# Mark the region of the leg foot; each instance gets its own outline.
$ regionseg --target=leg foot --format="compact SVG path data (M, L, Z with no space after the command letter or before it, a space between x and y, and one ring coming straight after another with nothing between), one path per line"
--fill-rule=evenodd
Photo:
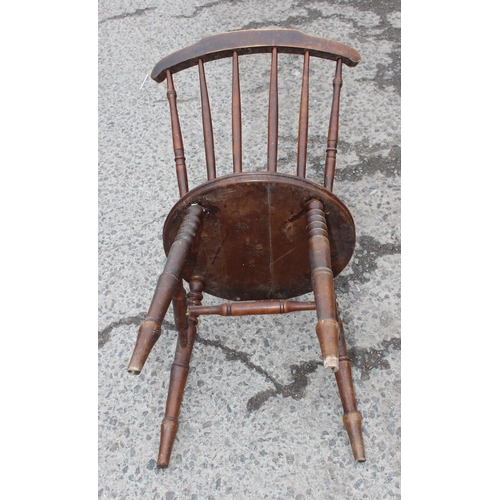
M362 425L361 416L359 412L355 411L350 413L345 413L343 417L344 424L348 433L354 457L357 462L365 462L365 454L362 433Z
M350 358L348 356L342 321L338 315L338 310L337 315L340 335L339 338L339 352L340 356L339 369L335 374L344 412L343 420L349 437L354 457L357 462L365 462L365 455L362 432L362 422L361 415L357 410L353 384Z
M182 401L183 394L189 371L189 363L194 343L198 319L194 317L188 318L187 341L184 347L180 332L177 344L176 352L173 364L171 369L170 382L165 414L161 427L161 433L159 453L157 463L157 467L162 468L168 467L173 445L178 427L178 418ZM201 305L202 293L205 284L199 279L193 279L190 283L190 290L187 296L187 305Z
M128 372L136 375L140 373L149 354L161 334L161 327L159 323L153 319L148 317L141 323L136 343L128 368Z
M169 464L171 454L174 442L178 427L178 422L170 419L163 419L161 426L161 436L159 452L156 466L159 468L167 468Z

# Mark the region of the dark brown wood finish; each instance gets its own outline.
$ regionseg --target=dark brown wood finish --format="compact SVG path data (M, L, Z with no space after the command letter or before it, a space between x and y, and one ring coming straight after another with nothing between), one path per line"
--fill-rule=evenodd
M273 172L277 172L278 140L278 51L276 47L273 47L272 52L272 57L270 79L269 107L268 116L268 171Z
M186 293L181 279L176 292L173 297L173 302L172 300L175 325L177 331L179 336L179 340L182 347L186 347L188 339L187 336L188 323L187 312L187 302Z
M197 317L190 316L188 321L187 338L187 343L183 346L179 335L174 361L171 368L170 383L164 418L161 425L161 434L159 452L157 462L157 468L167 468L169 463L172 449L179 423L178 419L184 391L189 371L189 365L196 334ZM199 279L193 279L190 283L190 290L187 295L188 306L201 305L203 287L203 281Z
M317 320L316 329L324 366L334 370L344 411L344 421L356 461L365 461L360 414L357 410L351 371L342 324L335 299L334 278L346 267L353 253L355 242L354 222L346 206L332 193L338 138L340 89L342 85L342 65L355 66L360 60L359 54L352 48L337 42L307 35L297 30L273 29L234 32L208 37L161 60L153 69L152 78L159 82L167 79L167 94L171 114L172 136L180 198L171 210L164 224L163 241L167 262L158 283L147 317L140 327L136 345L128 368L131 373L139 373L161 332L161 325L171 301L178 337L165 414L161 428L161 438L157 466L161 468L168 466L177 429L181 403L187 379L198 319L202 315L240 316L254 314L278 314L316 310ZM240 86L239 55L271 53L268 122L268 170L264 172L242 172L242 112ZM306 169L309 117L309 74L311 56L337 61L333 87L333 96L326 151L324 187L305 178ZM189 191L185 157L172 73L198 65L201 106L208 181ZM278 58L279 53L304 55L298 133L296 177L278 172ZM215 143L204 63L225 57L232 57L232 74L231 85L233 174L216 178ZM201 306L202 292L232 301L215 305ZM314 301L288 300L313 291ZM181 280L187 281L191 287L187 297Z
M306 173L307 150L308 130L309 93L309 75L310 53L307 49L304 54L304 60L300 107L298 141L297 166L297 175L304 178Z
M215 155L213 131L212 126L212 122L208 92L205 75L203 59L199 58L198 63L200 84L202 117L204 140L208 180L216 179L216 172Z
M246 172L223 176L194 188L173 207L164 225L164 249L168 253L186 210L194 203L201 205L205 211L200 230L200 237L195 243L182 275L187 282L194 276L203 276L207 293L227 300L259 300L292 298L312 291L309 261L308 238L306 227L306 203L314 197L323 203L327 214L331 264L334 275L338 275L348 263L354 250L355 234L352 217L345 205L332 193L316 183L302 178L281 173L259 172Z
M306 204L307 227L309 240L309 258L311 269L311 277L314 294L318 322L316 326L316 331L319 341L325 368L331 368L335 373L339 368L338 350L339 334L339 326L336 320L336 311L334 297L334 290L333 273L331 268L330 247L325 215L323 209L323 205L319 200L313 199Z
M272 47L278 47L281 53L304 54L305 50L309 50L311 56L332 60L336 60L340 57L343 63L351 67L357 66L361 59L359 53L351 47L335 41L309 35L298 30L288 29L265 29L263 30L243 30L206 37L197 43L173 53L161 60L152 70L151 77L159 83L165 80L167 68L174 73L198 64L198 59L202 58L204 62L211 61L232 56L235 50L241 55L272 52Z
M333 96L331 113L328 134L326 154L324 186L331 191L333 188L333 183L335 170L337 150L338 138L339 112L340 100L340 92L342 84L342 62L339 58L337 62L335 75L333 81L333 87L334 91Z
M357 410L351 368L351 361L348 355L347 350L346 342L344 334L343 323L340 317L337 303L337 313L336 318L339 325L339 369L335 374L338 387L344 412L344 424L348 433L354 457L357 462L365 462L365 453L362 432L362 424L361 415Z
M250 315L273 314L282 314L300 311L315 310L316 306L314 301L269 300L268 300L266 301L246 301L240 302L224 303L212 306L197 306L188 308L188 314L195 316L216 314L223 316L237 316Z
M184 196L189 190L186 166L184 154L184 149L182 136L176 101L177 94L175 90L171 71L166 69L167 89L167 97L170 108L173 146L176 166L176 172L180 196Z
M198 205L192 205L188 209L168 255L164 270L159 278L149 311L145 320L140 326L135 348L128 367L128 371L135 374L140 373L150 352L160 335L163 320L174 295L178 290L182 273L200 224L203 211L202 207ZM178 295L178 301L183 299Z
M241 112L241 103L240 88L239 73L238 52L234 50L233 54L232 77L232 136L233 158L233 170L235 173L242 172L242 135Z

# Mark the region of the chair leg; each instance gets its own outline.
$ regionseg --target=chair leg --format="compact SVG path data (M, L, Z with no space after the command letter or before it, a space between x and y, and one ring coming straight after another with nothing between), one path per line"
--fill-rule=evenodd
M187 332L188 328L187 307L187 302L186 293L182 281L181 281L173 298L172 305L173 303L173 309L175 326L178 333L179 339L180 344L183 348L187 346L188 341Z
M161 425L161 433L159 453L157 461L157 468L164 468L168 467L174 441L178 427L178 418L184 390L189 370L189 363L192 351L196 333L197 318L193 316L188 319L185 346L180 330L178 339L174 361L171 368L170 382L165 414L164 418ZM190 290L187 295L187 305L201 305L202 295L204 284L202 280L195 278L190 281ZM180 313L183 306L179 306L178 311Z
M181 280L181 274L188 257L199 227L203 210L200 205L192 205L188 209L175 240L170 249L163 273L160 276L146 319L141 323L136 343L128 368L129 373L140 374L148 356L161 333L161 325L169 306Z
M343 323L339 316L337 307L337 319L340 327L339 344L339 369L335 374L338 387L344 412L343 421L349 436L354 457L357 462L365 462L365 454L362 433L361 415L357 410L353 384L350 359L347 354L347 350L343 327Z
M309 244L309 257L311 268L311 278L316 306L317 318L316 332L319 340L323 361L325 368L331 368L335 373L339 368L338 350L339 334L339 326L336 320L336 307L334 293L333 273L331 269L331 254L325 215L323 209L323 205L320 201L313 199L306 204L306 215Z

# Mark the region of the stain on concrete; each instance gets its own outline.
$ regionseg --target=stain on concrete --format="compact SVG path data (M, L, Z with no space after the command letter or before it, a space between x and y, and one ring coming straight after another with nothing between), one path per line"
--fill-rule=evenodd
M339 150L347 151L351 148L355 150L361 161L354 165L340 169L335 169L335 181L359 181L368 176L373 175L379 172L388 177L395 177L401 175L401 150L400 146L395 145L391 147L388 156L375 156L374 151L367 147L357 144L354 147L342 142L339 145Z
M139 315L123 318L110 324L102 330L98 332L98 349L101 349L110 339L111 332L116 328L123 326L135 325L135 326L139 327L142 321L145 319L146 315L144 314L139 314ZM162 330L175 330L175 325L169 322L165 321L162 324Z
M312 360L290 365L290 370L293 381L288 384L282 384L262 367L252 362L248 353L230 348L219 341L204 338L197 334L196 339L200 344L218 348L224 353L227 361L240 361L249 369L262 375L275 387L257 393L247 401L247 411L250 413L257 410L268 400L279 395L284 398L289 397L299 400L305 397L305 391L309 381L307 376L316 371L318 367L322 366L322 362L318 360ZM390 348L401 350L401 340L397 336L381 342L383 349L378 349L354 346L348 350L352 365L361 371L361 380L368 380L370 371L374 369L388 370L391 366L386 358L389 354ZM144 314L124 318L112 323L98 333L99 343L99 348L103 347L110 339L111 330L123 326L134 325L138 327L144 319ZM161 327L170 330L175 330L175 326L171 322L164 321Z
M370 378L369 373L371 370L376 369L385 370L390 369L390 365L387 359L384 359L389 355L389 351L391 347L396 350L401 350L401 339L397 337L381 342L383 349L379 349L359 347L353 347L348 350L348 354L351 360L351 365L357 367L361 372L361 380L365 381Z
M334 182L341 181L355 182L374 175L378 172L389 178L399 177L401 173L401 148L398 144L391 147L369 146L366 141L354 143L348 143L344 141L338 141L338 156L346 155L354 151L360 160L357 164L342 168L336 168ZM327 139L326 135L308 136L307 170L323 176L326 154ZM295 164L297 159L296 144L298 138L294 135L280 135L279 140L284 146L279 159L280 165L288 165ZM325 150L319 154L312 154L311 151L319 148Z
M303 398L305 394L305 389L308 384L308 380L307 375L314 372L323 363L315 360L303 362L298 365L291 365L290 368L293 382L285 385L280 383L262 367L250 361L250 355L245 352L232 349L226 346L219 341L207 339L202 337L197 334L196 339L202 344L218 348L224 352L227 360L232 361L237 360L241 362L248 368L264 376L275 388L262 391L250 398L247 404L247 411L251 412L256 410L262 406L269 398L277 396L288 397L298 400Z
M284 385L276 382L275 384L275 389L269 389L258 393L252 397L247 402L247 411L252 412L257 410L270 398L280 395L285 398L287 397L291 397L296 400L302 399L305 395L305 390L308 384L308 375L314 372L318 367L323 365L320 361L306 361L308 362L303 362L299 365L291 365L290 368L292 376L294 380L289 384Z
M360 236L357 240L357 244L351 264L352 274L346 275L340 275L335 278L335 286L338 291L344 293L348 293L350 289L349 282L362 284L368 282L371 278L370 274L378 268L377 259L384 255L391 255L401 253L401 244L391 244L393 243L383 244L370 236Z

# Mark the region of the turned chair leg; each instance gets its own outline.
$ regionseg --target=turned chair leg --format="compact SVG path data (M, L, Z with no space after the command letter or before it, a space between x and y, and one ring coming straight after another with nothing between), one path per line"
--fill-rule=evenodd
M178 418L184 390L189 370L189 363L194 343L196 333L197 317L189 316L187 323L187 330L183 339L180 329L174 361L171 368L169 391L166 406L165 415L161 425L161 433L159 453L157 461L157 468L164 468L168 467L174 441L178 427ZM187 305L191 306L196 305L201 305L202 295L204 284L202 280L195 278L190 281L190 290L187 295ZM180 320L180 315L184 309L184 316L186 319L186 306L179 302L177 311Z
M339 315L337 306L337 317L340 332L339 339L339 369L335 374L338 387L344 412L343 420L349 437L354 457L357 462L365 462L365 453L362 434L362 425L361 416L357 409L352 377L350 357L348 357L343 327L343 323Z
M339 332L339 325L336 319L336 307L334 295L333 273L331 269L331 254L325 215L323 209L323 204L315 198L306 204L306 215L309 244L309 257L311 269L311 278L316 306L317 318L316 332L319 340L323 361L325 368L331 368L335 373L339 368L339 356L338 352Z
M203 211L201 205L192 205L188 209L185 217L179 229L177 236L170 249L163 273L160 276L146 319L141 323L136 343L128 368L129 372L135 374L140 373L153 347L161 333L161 325L170 304L181 282L181 275L189 254L200 224Z

